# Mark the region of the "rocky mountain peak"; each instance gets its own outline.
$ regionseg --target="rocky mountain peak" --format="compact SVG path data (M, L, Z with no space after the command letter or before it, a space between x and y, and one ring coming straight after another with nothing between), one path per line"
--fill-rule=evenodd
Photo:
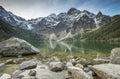
M0 10L6 10L1 6L0 6Z
M97 17L103 16L102 12L100 10L96 16Z
M81 11L75 8L70 8L67 13L69 15L73 15L71 14L78 13L78 15Z
M53 13L48 16L47 17L47 18L52 19L56 19L56 21L58 17L57 16L55 13Z
M70 28L70 30L76 30L77 28L78 32L81 28L87 29L88 28L95 28L96 25L100 26L105 25L105 24L110 22L111 21L111 17L107 16L102 14L102 12L100 12L96 15L93 13L86 10L81 11L75 8L72 8L67 11L69 12L63 12L57 15L54 13L51 14L46 17L41 17L33 19L27 20L24 19L20 17L15 15L11 12L7 11L1 6L0 7L0 20L2 20L10 24L11 25L19 27L23 29L30 30L38 34L42 34L49 33L47 34L58 32L56 33L64 31Z

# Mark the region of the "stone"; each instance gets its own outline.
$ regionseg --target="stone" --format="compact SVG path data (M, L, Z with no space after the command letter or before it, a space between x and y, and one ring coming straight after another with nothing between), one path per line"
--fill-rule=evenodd
M90 68L89 67L85 67L84 70L85 72L89 72L90 70Z
M110 59L104 59L101 58L97 59L93 59L92 62L93 65L99 64L103 64L111 62L110 61Z
M38 65L41 65L42 64L41 61L40 61L36 58L35 58L30 61L32 61Z
M15 79L23 77L24 76L19 75L25 71L23 70L17 70L12 73L12 78Z
M29 76L36 76L36 71L35 70L31 70L29 73Z
M9 39L2 42L0 42L0 55L5 56L16 56L23 55L36 54L40 53L40 51L36 48L26 41L18 38L13 37Z
M4 56L0 55L0 59L1 58Z
M13 61L13 59L8 59L7 61L6 59L6 64L13 64L14 59Z
M85 67L83 65L78 63L78 64L75 65L75 67L79 67L83 69Z
M37 67L37 64L34 59L33 60L25 61L20 64L19 69L22 70L28 69L32 69Z
M22 61L26 59L23 58L18 58L16 59L12 60L14 59L10 59L6 60L5 64L18 64L22 62Z
M4 73L0 78L1 79L10 79L12 77L8 74Z
M56 72L58 72L64 70L65 67L63 63L61 62L50 62L49 65L48 65L50 70Z
M0 63L0 67L3 67L5 64L6 63Z
M92 79L89 77L90 76L86 74L81 68L75 67L68 67L68 74L72 76L73 79Z
M111 58L110 62L113 64L120 64L120 48L115 48L111 50Z
M54 56L50 58L49 58L46 64L49 65L50 62L60 62L60 59L55 56Z
M57 72L57 73L50 70L49 69L47 65L45 65L43 64L38 66L34 69L24 70L26 71L18 75L24 75L23 79L65 79L64 76L65 78L65 74L66 72L64 70L60 72ZM29 75L30 71L36 71L36 76L31 76Z
M66 64L66 68L71 67L74 65L70 62L67 62Z
M83 65L84 66L90 65L91 63L85 59L84 58L80 58L80 60L77 60L77 63L79 63Z
M25 58L17 58L16 61L20 62L25 60Z
M18 58L22 58L22 55L18 55Z
M114 64L101 64L99 65L94 65L92 68L92 69L95 73L100 79L120 79L120 65Z
M86 59L82 58L78 58L80 57L76 58L70 60L74 66L79 63L83 65L84 66L90 65L90 61L89 63Z
M16 77L18 78L16 79L23 79L24 75L20 75Z

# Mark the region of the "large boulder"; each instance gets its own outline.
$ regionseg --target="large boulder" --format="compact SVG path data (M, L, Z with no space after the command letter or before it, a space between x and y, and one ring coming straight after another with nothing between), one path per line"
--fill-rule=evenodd
M80 68L76 67L68 67L68 74L72 76L73 79L93 79L91 77Z
M33 54L37 54L41 52L36 48L26 41L18 38L13 37L9 39L2 42L0 42L0 55L7 56L15 56L24 55Z
M97 75L100 79L120 79L120 65L112 64L102 64L100 65L94 65L92 68L92 69Z
M112 48L111 55L111 63L114 64L120 64L120 48L114 48L113 50Z

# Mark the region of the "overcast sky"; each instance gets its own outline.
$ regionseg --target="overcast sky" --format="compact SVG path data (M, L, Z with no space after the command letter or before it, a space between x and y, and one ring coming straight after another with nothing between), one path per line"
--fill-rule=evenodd
M60 14L58 13L62 12L66 12L72 7L76 8L80 10L87 10L92 12L96 14L98 11L102 11L105 14L110 15L112 16L116 14L120 14L120 0L0 0L0 5L4 7L7 10L13 12L13 13L26 19L36 18L40 17L44 17L50 15L52 13Z

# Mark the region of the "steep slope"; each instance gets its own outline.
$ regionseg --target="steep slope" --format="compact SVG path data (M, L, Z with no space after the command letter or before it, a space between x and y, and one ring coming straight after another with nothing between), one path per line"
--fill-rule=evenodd
M120 14L118 17L118 14L116 18L116 16L112 17L114 18L112 22L108 24L103 27L102 27L95 31L88 33L84 34L84 37L83 38L87 40L116 40L114 41L119 40L120 40Z
M35 34L30 31L27 31L18 27L11 26L11 25L1 20L0 21L0 41L2 41L11 37L17 37L25 40L32 43L37 42L39 42L40 41L42 36L40 35Z

